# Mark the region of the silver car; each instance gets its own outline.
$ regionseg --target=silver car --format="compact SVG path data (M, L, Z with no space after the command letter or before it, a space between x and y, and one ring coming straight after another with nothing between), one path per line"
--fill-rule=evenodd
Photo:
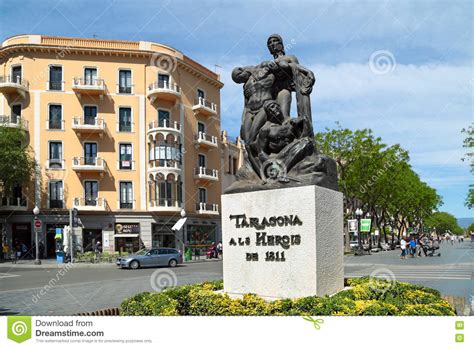
M141 267L164 266L174 267L183 262L182 254L178 250L170 248L147 248L141 250L134 254L128 256L122 257L117 258L116 264L121 268L126 268L137 269Z

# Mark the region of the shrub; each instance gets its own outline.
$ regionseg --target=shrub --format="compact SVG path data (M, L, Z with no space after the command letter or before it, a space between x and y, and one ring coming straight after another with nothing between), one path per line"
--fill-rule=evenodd
M331 315L361 315L376 316L399 315L455 315L454 310L446 301L442 300L438 291L420 286L399 282L393 282L365 277L356 279L351 279L346 283L352 287L342 291L332 296L319 297L313 296L295 299L282 299L268 302L254 294L246 294L240 299L232 299L227 294L215 292L223 289L223 281L206 282L199 284L187 285L170 288L158 293L140 293L124 301L121 305L121 315L181 315L228 316L232 315L245 316L288 315L306 316Z

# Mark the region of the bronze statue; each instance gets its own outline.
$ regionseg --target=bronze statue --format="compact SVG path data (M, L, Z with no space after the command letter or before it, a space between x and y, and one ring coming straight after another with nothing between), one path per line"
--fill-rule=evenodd
M299 64L298 59L294 56L285 54L282 37L274 33L267 39L267 47L275 60L263 62L256 66L238 67L233 70L232 77L236 83L243 83L244 105L240 135L245 144L244 164L237 172L237 180L223 193L230 193L308 185L317 185L334 190L338 190L336 167L334 160L318 153L315 144L312 123L310 96L315 81L314 74L308 69ZM292 119L290 115L292 93L296 95L298 117Z

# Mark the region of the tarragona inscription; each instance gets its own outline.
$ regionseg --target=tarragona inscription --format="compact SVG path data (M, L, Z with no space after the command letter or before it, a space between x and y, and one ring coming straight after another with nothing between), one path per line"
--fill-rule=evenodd
M285 251L292 246L301 244L301 236L298 234L286 234L282 235L276 234L269 234L263 231L269 227L303 226L303 224L297 215L290 215L266 217L261 218L253 217L247 217L246 214L229 215L230 220L235 222L236 229L255 229L255 239L253 240L249 237L232 237L228 244L230 247L241 246L249 246L253 243L257 246L273 246L285 249L281 251L266 251L264 257L264 261L271 262L275 261L280 262L286 262ZM245 255L245 261L259 261L259 252L247 252Z

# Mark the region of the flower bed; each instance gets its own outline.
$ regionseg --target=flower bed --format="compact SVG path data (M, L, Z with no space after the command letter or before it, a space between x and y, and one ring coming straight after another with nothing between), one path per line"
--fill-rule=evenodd
M440 316L455 315L455 311L446 301L442 299L439 292L433 289L401 282L391 282L365 277L350 279L346 282L351 288L342 291L331 297L321 297L313 296L296 299L285 299L268 302L253 294L245 294L242 299L232 299L226 294L215 293L223 288L223 281L205 282L200 284L180 286L166 289L161 292L147 293L140 293L122 302L120 314L125 316L136 315L176 316L180 315L235 316L258 316L281 315L299 316L334 315L365 315L380 316L393 315L397 316L412 315L436 315Z

